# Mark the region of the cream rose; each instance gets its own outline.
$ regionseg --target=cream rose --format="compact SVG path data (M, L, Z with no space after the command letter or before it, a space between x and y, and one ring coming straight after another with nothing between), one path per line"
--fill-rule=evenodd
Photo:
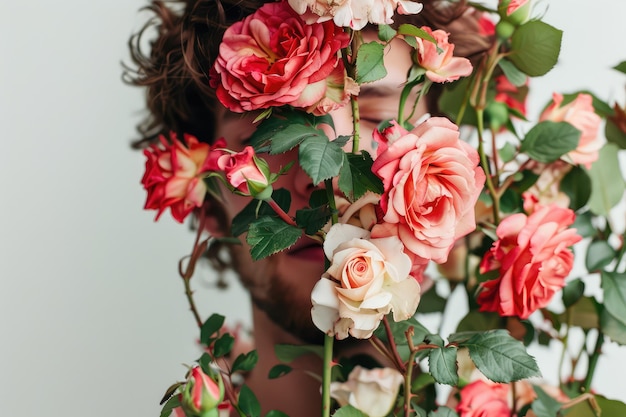
M406 320L414 314L420 300L420 284L410 276L411 264L409 256L404 253L401 241L396 237L371 239L369 231L347 224L336 224L331 227L324 243L324 252L332 264L315 286L312 292L312 318L315 325L324 332L339 339L345 339L349 334L357 338L369 338L387 313L392 311L394 321Z
M365 413L370 417L386 417L391 410L395 402L398 395L400 386L403 381L403 377L401 373L394 369L390 368L381 368L367 369L357 365L351 372L348 377L348 381L343 383L335 382L331 383L331 396L337 400L340 406L350 405Z

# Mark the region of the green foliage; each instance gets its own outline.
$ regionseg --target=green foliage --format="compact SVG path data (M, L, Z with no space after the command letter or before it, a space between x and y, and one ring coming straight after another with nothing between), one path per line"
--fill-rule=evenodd
M607 119L605 129L605 135L608 142L617 145L621 149L626 149L626 132L622 131L615 123L612 119Z
M576 278L576 279L569 281L563 289L563 293L562 296L564 305L566 308L570 307L579 301L582 296L583 296L585 288L585 284L580 278Z
M246 384L241 386L238 402L238 404L241 410L246 416L251 417L259 417L261 413L261 408L258 400L255 395Z
M368 417L368 416L356 408L350 405L346 405L338 409L333 415L333 417Z
M311 345L300 345L280 344L276 344L274 350L275 354L278 359L282 362L286 362L288 363L299 357L303 355L310 354L314 354L323 359L323 346Z
M459 347L467 347L470 357L478 369L488 378L492 381L506 383L541 375L535 359L527 353L522 343L513 338L504 330L499 329L481 333L450 335L450 341L456 340Z
M466 332L483 331L496 329L501 327L501 318L497 313L489 312L480 312L476 310L471 310L459 323L456 330L458 332Z
M582 297L566 310L567 311L558 316L558 319L562 322L569 323L573 326L581 327L584 330L596 329L600 327L597 303L592 297Z
M593 236L597 233L596 229L592 223L593 215L588 211L586 212L577 214L576 219L574 223L571 227L577 230L577 233L584 238Z
M231 371L234 372L238 371L247 372L251 371L255 367L258 360L258 354L256 350L253 350L245 354L241 354L237 357L233 363Z
M575 211L585 206L589 200L591 193L591 179L585 170L575 165L563 178L559 186L560 190L566 194L569 197L570 201L569 207Z
M265 200L263 202L252 200L244 208L244 209L233 218L231 226L231 232L233 236L238 236L246 232L252 222L261 217L267 216L279 218L277 214ZM272 194L272 198L283 211L288 212L291 204L291 196L289 191L283 188L275 190Z
M224 356L230 353L234 345L234 337L228 333L225 333L215 341L213 351L214 356L217 358Z
M524 73L530 76L540 76L545 74L553 68L557 61L560 51L562 36L562 31L538 20L533 20L522 25L517 28L511 38L511 51L508 57L517 68Z
M329 140L326 137L318 136L316 137L310 137L306 140L302 142L299 148L299 162L301 167L309 176L312 180L315 186L322 181L338 175L344 160L344 152L340 144Z
M429 313L442 312L445 308L447 300L441 296L436 292L435 288L434 288L421 294L420 301L418 307L418 313Z
M601 275L602 281L602 287L604 295L604 310L601 315L601 323L603 331L613 340L621 344L626 344L626 273L620 273L603 271Z
M616 253L614 249L604 240L596 240L591 242L587 250L585 261L586 268L590 272L594 272L600 270L610 264L615 259Z
M434 37L424 30L413 25L409 24L401 24L398 29L398 34L408 36L414 36L431 42L436 44L436 41Z
M296 222L298 226L304 229L305 234L309 235L313 235L325 225L330 220L331 214L330 207L326 205L320 207L300 209L296 213Z
M471 106L467 105L462 120L458 120L461 107L468 101L469 96L467 92L470 87L471 77L465 77L446 86L441 95L438 104L440 109L452 120L459 125L464 124L466 125L477 126L477 116L475 111ZM491 101L490 96L487 101Z
M444 406L439 406L436 411L432 411L428 413L428 417L458 417L458 414L452 409L448 407Z
M364 151L360 154L346 153L344 162L341 168L339 180L339 188L350 201L354 201L362 196L369 190L375 193L383 194L383 187L382 180L375 175L371 170L373 160L367 152Z
M289 417L288 415L280 411L276 410L271 410L264 416L267 417Z
M540 162L547 163L555 161L568 152L577 148L581 134L582 133L568 122L557 122L545 121L537 124L527 133L522 143L520 151L529 155L533 159Z
M200 342L205 345L210 345L215 338L213 337L221 328L225 320L224 316L217 314L212 314L203 324L201 328L200 335Z
M381 41L385 42L389 42L390 41L396 36L397 32L395 29L394 29L389 25L384 24L380 24L379 26L378 24L378 37Z
M288 365L284 364L277 364L271 368L268 374L268 378L271 379L275 379L286 375L292 371L292 367Z
M289 225L277 217L264 216L254 221L250 225L246 240L251 248L251 255L254 261L261 259L288 248L294 244L299 239L302 234L302 230L297 227Z
M517 87L520 87L526 84L527 78L526 74L521 71L510 61L506 59L501 59L498 64L506 77L511 83Z
M374 41L373 42L365 43L360 46L358 50L356 62L356 82L360 84L372 82L384 78L387 74L384 64L384 45L378 42Z
M160 417L170 417L170 416L174 409L180 406L180 401L177 395L169 398L163 406L163 407L161 411Z
M539 386L533 385L533 388L537 396L537 398L532 402L531 409L535 413L537 417L553 417L557 416L561 408L561 404L549 395L541 388Z
M626 61L623 61L614 67L612 68L623 73L626 74Z
M453 347L442 347L444 348L431 349L429 355L429 370L434 379L441 384L445 384L454 386L458 384L459 379L457 371L458 367L456 362L457 356L457 349Z
M621 174L620 166L618 158L618 149L616 145L612 144L607 144L599 151L599 159L593 163L592 167L589 173L592 183L592 190L589 202L589 208L594 214L604 216L608 215L610 209L620 201L625 191L625 184Z

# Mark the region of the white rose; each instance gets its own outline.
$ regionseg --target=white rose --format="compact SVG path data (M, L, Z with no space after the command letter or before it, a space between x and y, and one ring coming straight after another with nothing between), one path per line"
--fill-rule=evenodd
M420 297L420 287L417 281L409 275L411 270L411 259L404 253L401 241L395 236L371 240L369 231L347 224L335 224L330 228L324 243L324 250L327 258L331 260L331 265L315 286L312 293L312 318L315 325L329 335L342 339L346 338L349 334L357 338L369 338L384 316L392 310L394 321L401 321L412 317L418 305Z
M360 366L356 366L349 375L347 382L342 383L335 382L330 385L331 396L337 400L340 406L351 405L356 408L365 413L370 417L384 417L390 412L395 402L399 392L399 388L403 381L402 374L396 370L391 368L383 368L367 369Z

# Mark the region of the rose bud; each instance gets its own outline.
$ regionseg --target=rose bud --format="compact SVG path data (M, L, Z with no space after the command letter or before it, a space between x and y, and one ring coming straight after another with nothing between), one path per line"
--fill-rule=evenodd
M241 194L252 196L261 200L271 197L272 188L270 184L270 174L268 164L262 159L257 157L252 146L246 146L240 153L232 153L226 152L217 159L217 164L220 170L224 171L228 183L237 191Z
M224 386L221 377L217 375L217 382L202 371L200 367L194 367L190 372L189 377L181 395L181 405L186 414L190 416L206 417L210 416L209 412L215 410L214 414L217 416L217 408L224 398Z

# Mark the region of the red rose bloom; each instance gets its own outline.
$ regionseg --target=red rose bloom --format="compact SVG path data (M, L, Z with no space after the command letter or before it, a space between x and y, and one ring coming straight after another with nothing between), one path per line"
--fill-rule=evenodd
M505 384L488 383L480 380L477 380L464 387L460 392L461 398L456 410L461 417L508 417L512 414L508 404L509 386Z
M234 24L226 30L211 76L211 84L217 91L217 97L226 107L235 112L251 111L288 104L315 113L324 113L341 106L348 96L344 91L346 79L344 67L338 52L349 44L349 35L332 22L305 24L299 15L285 2L265 4L253 14Z
M574 256L568 247L581 240L575 229L567 229L575 221L575 215L572 210L553 204L545 206L533 203L537 200L527 193L525 197L525 208L530 208L532 212L528 215L521 213L513 214L502 221L496 231L498 239L483 259L480 266L480 272L499 271L499 278L482 283L477 300L481 306L479 311L490 311L497 312L502 316L515 316L525 319L538 309L546 306L556 292L564 286L565 280L572 268Z

